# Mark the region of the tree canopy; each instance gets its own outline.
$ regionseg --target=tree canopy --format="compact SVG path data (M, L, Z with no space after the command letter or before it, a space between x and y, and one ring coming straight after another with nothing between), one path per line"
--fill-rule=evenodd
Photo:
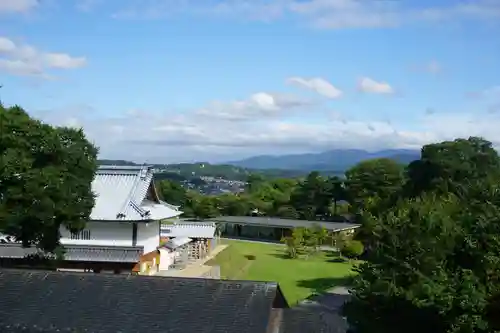
M384 211L368 215L371 221L369 230L370 248L365 263L358 268L359 275L355 278L352 293L353 297L344 310L354 332L437 332L492 332L499 329L500 291L500 184L498 175L500 159L490 143L480 138L469 138L428 145L422 149L422 158L408 167L408 178L398 200Z
M33 245L51 253L58 247L60 235L59 230L62 225L71 230L80 230L88 219L94 204L94 197L90 187L97 168L96 162L97 148L87 140L82 130L63 127L53 127L32 118L20 107L16 106L7 108L0 105L0 187L0 232L14 237L26 246Z

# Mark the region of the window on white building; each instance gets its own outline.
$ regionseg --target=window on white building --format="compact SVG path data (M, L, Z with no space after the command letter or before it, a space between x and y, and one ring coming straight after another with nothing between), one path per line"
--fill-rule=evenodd
M89 240L91 239L90 234L90 230L83 230L75 233L71 233L71 239L76 240Z

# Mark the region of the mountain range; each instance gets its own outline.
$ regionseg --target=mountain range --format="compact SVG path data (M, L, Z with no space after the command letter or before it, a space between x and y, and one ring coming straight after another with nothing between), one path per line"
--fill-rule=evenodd
M318 153L295 154L287 155L262 155L225 163L236 166L251 169L273 169L314 171L343 171L364 160L376 158L387 158L392 159L403 164L407 164L415 160L420 158L420 150L398 149L391 149L372 152L356 149L337 149Z

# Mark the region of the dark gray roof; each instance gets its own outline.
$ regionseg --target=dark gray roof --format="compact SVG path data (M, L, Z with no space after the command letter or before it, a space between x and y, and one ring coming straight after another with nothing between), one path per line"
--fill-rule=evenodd
M10 270L0 270L0 314L1 332L15 333L54 332L125 333L186 333L190 332L203 333L252 333L265 332L269 321L271 310L278 288L276 283L185 278L109 275L103 274Z
M65 260L72 261L106 262L134 263L138 262L143 252L143 247L111 246L102 246L80 245L65 245ZM39 253L39 251L35 248L23 248L21 243L0 243L0 258L23 258L28 255Z
M315 224L319 225L328 230L335 231L347 230L357 228L361 225L358 224L334 222L301 220L285 219L273 217L262 217L240 216L222 216L210 219L210 221L217 222L252 225L259 226L266 226L271 227L286 228L309 227Z
M323 307L318 305L312 305L310 306L301 306L288 309L281 309L273 310L281 312L279 333L303 333L307 332L322 333L343 333L347 332L348 325L346 320L339 315L335 311L330 311Z

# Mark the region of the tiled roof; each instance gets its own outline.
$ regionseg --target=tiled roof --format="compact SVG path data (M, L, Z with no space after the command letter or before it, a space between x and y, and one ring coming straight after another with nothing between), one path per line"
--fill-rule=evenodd
M304 333L308 332L321 333L343 333L347 332L348 326L346 320L335 312L318 305L312 305L310 306L302 306L286 309L277 309L272 311L280 312L280 328L278 333Z
M182 212L175 209L170 205L164 205L158 199L155 191L156 206L148 208L142 205L153 179L153 174L150 168L146 166L100 166L92 183L92 189L96 196L96 202L91 214L91 220L103 220L107 221L122 220L136 221L168 218L180 215Z
M71 245L65 245L65 260L72 261L112 262L133 263L137 262L142 254L144 248L140 247L110 246ZM39 252L36 248L23 248L21 243L0 243L0 258L11 258L18 259L23 258L28 255L35 254Z
M178 237L201 238L213 238L216 231L216 227L215 223L211 222L179 222L174 224L168 225L162 225L160 231L162 237Z
M11 333L60 332L125 333L185 333L189 332L204 333L253 333L266 332L272 306L277 290L277 283L185 278L110 275L104 274L85 274L18 270L0 270L0 315L1 331ZM20 330L2 329L8 326L26 327L26 331Z

